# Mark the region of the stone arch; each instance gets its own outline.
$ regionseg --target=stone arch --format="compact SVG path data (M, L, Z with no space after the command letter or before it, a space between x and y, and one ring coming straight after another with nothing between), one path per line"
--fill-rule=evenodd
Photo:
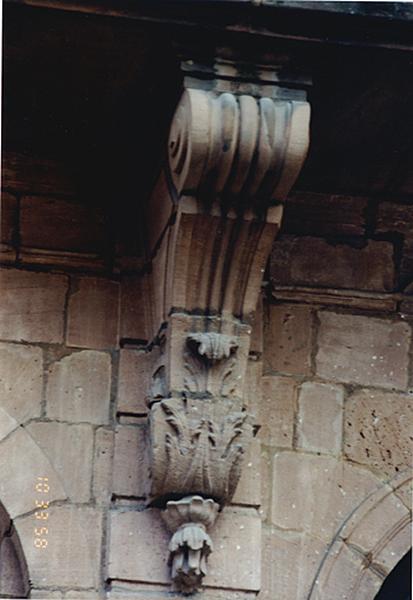
M320 566L312 584L308 600L329 600L333 598L340 600L373 600L387 576L411 547L411 515L409 500L412 478L409 470L398 475L368 496L346 519L335 536Z
M20 572L24 592L27 597L29 581L32 577L32 572L36 570L36 562L38 558L34 544L35 513L37 509L36 504L36 483L38 477L48 477L49 491L47 497L49 503L66 500L67 496L64 486L58 474L43 451L29 434L27 430L4 410L0 407L0 564L3 556L9 555L6 563L16 574ZM0 597L14 597L11 594L4 596L0 583ZM0 579L6 580L2 570L0 565Z
M27 598L30 589L27 565L20 540L8 514L2 504L0 504L0 598Z

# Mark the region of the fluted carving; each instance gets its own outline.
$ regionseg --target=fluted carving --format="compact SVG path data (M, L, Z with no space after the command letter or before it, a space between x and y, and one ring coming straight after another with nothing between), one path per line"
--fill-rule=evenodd
M198 588L206 571L206 562L213 545L206 528L212 526L219 508L231 501L241 474L243 458L254 432L255 418L248 413L244 390L252 321L267 259L282 218L282 205L303 164L308 146L309 106L305 101L284 100L233 93L219 93L192 88L185 90L175 113L168 141L167 179L173 192L153 198L154 210L166 203L171 216L159 242L153 239L153 248L165 247L163 271L154 260L153 288L158 291L153 304L162 308L162 359L157 362L149 394L150 416L150 501L164 509L163 517L173 535L169 549L173 580L178 590L189 593Z
M169 138L169 163L173 181L179 193L198 193L202 202L211 203L218 197L224 210L231 208L241 210L249 208L259 215L264 213L272 201L284 200L300 170L307 152L308 140L309 106L307 102L295 101L276 101L266 97L257 99L251 96L226 93L216 96L201 90L185 90L175 115Z

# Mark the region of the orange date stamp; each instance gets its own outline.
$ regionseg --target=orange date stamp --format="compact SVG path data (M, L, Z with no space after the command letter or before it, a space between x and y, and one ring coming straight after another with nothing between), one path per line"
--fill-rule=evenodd
M35 511L34 516L36 523L34 530L34 546L39 549L45 549L48 545L48 538L49 530L47 525L49 517L49 502L48 495L50 491L50 487L48 477L37 477L35 485L35 490L39 497L35 498L35 506L37 510Z

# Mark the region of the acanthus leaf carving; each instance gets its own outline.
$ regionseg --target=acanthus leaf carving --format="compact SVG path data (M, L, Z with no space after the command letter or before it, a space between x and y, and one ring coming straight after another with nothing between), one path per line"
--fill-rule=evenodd
M172 398L161 401L151 413L152 438L158 442L152 451L158 453L157 462L161 463L160 454L163 455L163 468L159 469L154 483L153 494L157 496L167 496L170 490L174 490L174 494L202 493L223 503L229 501L234 493L240 475L242 458L253 434L253 418L244 410L234 410L233 406L215 399L207 400L178 398Z
M236 362L235 358L231 358L225 361L215 362L209 365L204 361L190 353L185 355L185 361L183 365L185 374L184 378L185 390L191 393L200 394L217 395L221 397L226 397L232 395L236 388L237 384L236 377L237 377L235 368Z

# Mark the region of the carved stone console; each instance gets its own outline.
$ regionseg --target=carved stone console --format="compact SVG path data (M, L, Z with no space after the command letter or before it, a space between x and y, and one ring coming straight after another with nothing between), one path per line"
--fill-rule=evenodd
M207 569L207 558L213 547L209 532L221 508L231 500L239 480L245 451L254 433L254 417L248 413L248 398L244 397L244 382L250 343L251 328L265 265L282 217L283 203L302 166L308 147L310 109L305 99L288 99L288 93L274 85L252 85L250 94L234 78L227 92L219 82L204 90L193 78L184 91L172 122L168 144L168 162L155 189L149 207L152 264L151 287L153 296L152 315L155 361L148 401L150 408L150 478L148 494L151 503L162 508L164 521L172 534L169 548L173 579L177 588L187 594L198 588Z

